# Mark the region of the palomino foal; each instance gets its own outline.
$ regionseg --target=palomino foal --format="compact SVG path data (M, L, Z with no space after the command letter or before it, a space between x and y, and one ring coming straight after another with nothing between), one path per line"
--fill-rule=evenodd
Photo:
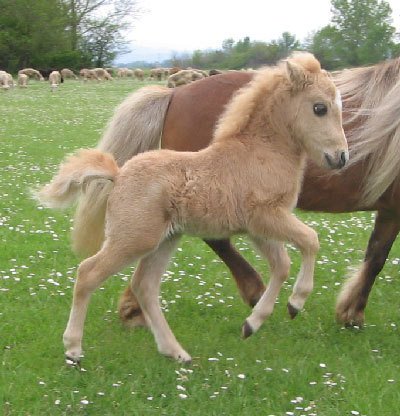
M136 156L119 169L113 157L98 150L83 150L67 159L51 182L37 193L39 200L48 206L61 207L72 203L82 192L94 192L98 203L107 206L106 218L90 218L90 211L80 213L81 218L75 225L74 239L85 239L89 223L95 230L103 220L104 241L98 252L82 262L79 266L70 316L64 336L67 357L77 362L81 358L84 321L91 294L109 277L135 261L139 261L132 282L132 289L137 298L147 324L152 331L160 352L181 361L190 361L191 357L178 343L161 310L158 298L162 275L182 233L205 238L225 238L237 233L246 233L272 266L269 287L243 325L242 331L244 338L258 330L265 318L271 314L282 284L288 276L290 261L284 245L285 240L293 243L302 253L302 265L288 303L289 312L293 318L302 307L313 286L314 261L319 245L316 232L297 219L292 213L300 190L306 155L322 166L332 169L343 167L348 159L348 148L342 127L340 97L333 83L314 57L307 53L297 53L277 66L260 70L251 82L234 96L217 125L212 145L202 151L183 153L165 150L152 151ZM100 182L102 192L96 192L96 187Z

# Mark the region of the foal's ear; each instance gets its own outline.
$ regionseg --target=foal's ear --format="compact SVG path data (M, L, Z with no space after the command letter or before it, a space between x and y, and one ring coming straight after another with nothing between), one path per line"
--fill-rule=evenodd
M304 88L304 86L308 84L307 77L304 69L302 66L298 65L292 61L288 60L287 59L286 64L286 65L289 77L291 82L292 82L294 89L300 89Z

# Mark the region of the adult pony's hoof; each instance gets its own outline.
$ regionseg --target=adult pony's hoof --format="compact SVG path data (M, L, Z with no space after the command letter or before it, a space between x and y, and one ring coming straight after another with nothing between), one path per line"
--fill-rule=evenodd
M291 319L294 319L300 311L296 308L289 302L288 301L287 306L288 312L290 316Z
M249 337L255 332L247 320L246 320L243 325L242 328L242 338L245 339Z
M123 294L120 299L118 306L118 310L120 318L122 322L126 327L131 328L140 326L147 327L148 325L141 309L129 286L128 286Z
M339 324L343 324L346 328L361 327L363 327L364 323L364 311L359 311L357 312L353 310L340 310L342 311L337 310L336 313L336 320Z

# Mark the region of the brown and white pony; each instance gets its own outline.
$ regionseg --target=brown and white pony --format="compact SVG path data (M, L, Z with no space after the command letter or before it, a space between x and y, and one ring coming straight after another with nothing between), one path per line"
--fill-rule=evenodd
M158 150L137 155L119 168L113 156L95 149L82 151L67 159L51 182L36 194L41 202L52 207L70 205L83 192L97 192L96 201L107 208L100 225L92 223L93 228L105 228L105 241L94 249L98 252L80 264L74 290L73 306L63 338L67 356L74 361L80 360L84 321L91 294L110 276L135 261L139 261L132 282L132 288L161 353L181 361L190 361L191 357L180 345L168 325L159 304L159 290L162 276L179 239L183 233L204 238L226 238L239 233L247 233L271 265L271 278L267 289L242 327L243 336L247 337L259 329L266 317L271 314L281 287L289 272L290 261L283 242L290 241L300 250L303 260L287 307L292 318L301 310L312 288L315 257L319 247L317 234L291 214L297 202L307 156L324 169L342 168L348 160L348 149L342 126L340 94L329 76L311 54L299 52L277 66L259 71L252 81L234 96L218 123L211 146L197 152L181 152ZM87 212L75 226L75 239L86 238L87 226L79 228L92 213ZM101 195L97 191L99 181L108 189Z
M308 161L302 189L297 206L303 210L333 213L360 211L377 211L375 226L370 238L363 263L347 280L337 300L336 313L338 321L347 325L362 325L369 294L376 277L383 267L400 227L400 57L369 67L356 68L333 73L334 81L341 92L343 100L343 123L351 155L350 164L338 174L333 175L315 165L312 161ZM120 165L135 154L160 147L182 151L195 151L206 147L210 142L216 121L233 94L253 78L255 72L230 72L222 75L217 75L177 89L158 87L144 87L127 97L116 110L98 146L101 150L112 153ZM254 306L264 291L264 285L259 275L235 249L228 239L218 240L204 240L229 267L243 298L249 305ZM120 300L120 315L125 322L132 325L145 323L129 285ZM79 210L91 209L90 199L81 199Z

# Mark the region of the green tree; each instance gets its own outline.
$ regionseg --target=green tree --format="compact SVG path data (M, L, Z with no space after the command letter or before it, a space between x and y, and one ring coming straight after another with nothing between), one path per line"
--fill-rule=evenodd
M58 2L54 0L37 0L33 1L19 0L0 0L0 68L13 71L29 65L41 66L46 65L49 56L62 52L67 48L67 39L64 30L64 16Z
M280 54L283 57L288 56L292 51L297 50L300 48L300 42L296 39L295 35L293 35L288 32L283 32L280 39L278 39L277 43L279 48Z
M391 24L391 15L392 11L387 1L371 0L331 0L332 10L332 23L316 33L309 47L321 61L333 66L329 69L347 66L357 66L374 63L392 57L396 48L394 39L395 29Z
M82 39L80 43L80 48L85 56L89 58L92 65L96 67L102 67L110 65L118 53L125 53L128 51L125 49L126 41L121 37L120 28L118 25L110 23L104 23L97 26L93 26L89 32Z
M136 4L136 0L61 0L65 12L67 23L67 28L71 44L70 44L72 51L79 48L82 37L86 37L98 30L100 26L107 26L109 29L112 25L118 33L130 26L134 17L139 14L139 8Z

